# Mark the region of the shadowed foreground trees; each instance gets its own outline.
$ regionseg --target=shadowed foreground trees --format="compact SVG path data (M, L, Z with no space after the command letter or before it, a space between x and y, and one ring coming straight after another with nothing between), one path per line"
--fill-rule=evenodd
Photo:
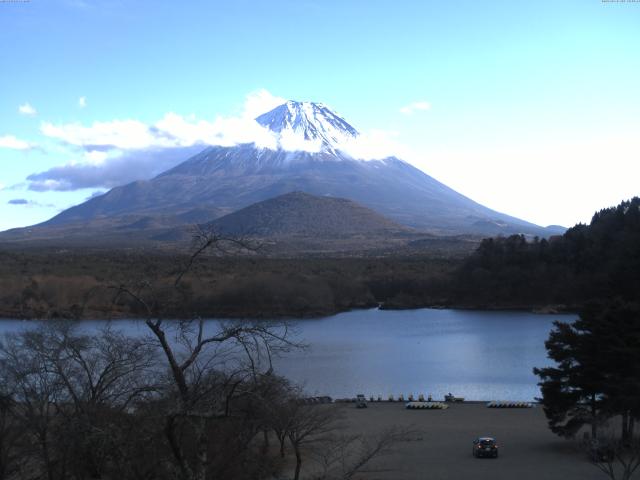
M584 445L591 462L604 474L612 480L630 480L633 476L640 466L640 436L631 435L627 440L623 441L614 434L606 434L600 436L599 441L592 443L588 443Z
M372 438L346 434L341 430L339 405L307 403L289 382L273 373L269 359L287 338L282 331L269 326L234 324L208 329L208 324L199 322L155 323L159 334L128 336L108 326L90 336L71 323L50 323L5 337L0 346L0 371L3 389L0 396L0 479L203 479L320 478L330 480L353 478L403 437L406 433L396 429ZM158 337L167 341L164 347Z
M599 351L601 346L596 338L584 331L585 326L579 321L573 324L555 322L555 328L545 343L549 357L555 361L558 366L534 369L534 373L542 379L539 384L542 394L541 401L551 430L561 436L571 438L586 424L590 425L592 438L597 436L597 426L604 418L604 394L603 375L599 368Z
M246 455L255 436L265 429L266 419L256 415L265 399L261 396L272 391L267 387L273 375L272 357L297 346L289 337L289 330L286 323L218 322L216 328L207 330L203 319L170 322L162 318L171 307L168 302L180 301L180 296L161 296L151 288L148 281L134 287L122 285L112 288L116 292L114 303L123 299L134 302L145 314L145 322L159 351L159 364L163 364L167 372L158 383L158 393L164 404L162 415L163 432L171 455L167 467L175 477L187 480L204 480L217 468L219 477L236 467L227 461L235 456L226 451L229 446L234 446L237 454ZM246 249L252 247L241 240L224 238L214 233L198 229L194 237L194 252L176 276L172 290L180 294L184 277L204 251L212 249L225 254L230 250ZM219 433L226 430L236 431L237 435L218 444L215 440ZM183 442L186 435L189 442Z
M299 391L273 372L272 358L300 346L292 340L287 323L251 322L206 322L200 319L169 322L162 317L184 297L181 281L199 255L209 248L224 249L228 245L243 248L241 242L198 232L194 253L177 275L171 293L155 291L149 282L111 287L115 302L128 301L145 314L144 330L128 336L109 325L89 336L78 323L51 322L7 336L0 344L0 479L178 479L185 480L273 478L283 470L284 439L288 440L296 457L295 479L300 478L303 455L315 450L308 446L322 445L328 434L337 432L336 406L303 404ZM357 457L346 476L330 478L351 478L384 449L380 446L372 457ZM269 440L273 432L280 442L278 451L271 451ZM386 436L379 441L385 446L390 442Z
M557 322L546 344L549 356L557 366L533 369L541 379L542 403L552 432L572 439L584 425L590 425L591 437L586 447L594 464L613 479L619 478L628 479L640 465L640 441L634 425L640 417L640 304L617 301L591 303L582 311L578 320L571 324ZM611 424L620 424L618 429L612 429Z
M632 436L635 422L640 416L640 306L636 303L616 301L604 303L600 302L589 304L582 312L579 319L571 324L557 322L546 344L549 357L558 364L553 367L533 369L541 379L542 401L552 431L562 436L573 437L584 424L591 425L592 437L597 437L597 425L608 418L618 416L622 419L621 438L624 442Z
M269 379L249 378L239 368L224 369L220 361L236 362L232 357L211 356L206 360L195 358L193 352L175 354L181 377L165 369L160 361L162 352L148 336L130 338L107 327L94 337L84 335L71 325L65 323L48 325L7 337L0 348L0 366L4 388L0 421L0 450L5 478L46 478L50 480L72 478L215 478L246 478L260 478L260 470L272 468L268 457L254 456L251 445L265 420L254 414L253 405L262 401L263 385ZM183 342L199 346L197 338L181 330Z
M0 367L6 398L10 398L11 408L6 422L21 433L10 448L14 453L11 468L42 470L47 479L68 478L101 478L107 463L116 468L123 466L124 457L119 454L119 447L126 443L123 434L127 423L121 421L136 403L145 399L155 389L153 376L149 375L155 355L143 340L129 338L106 327L94 337L78 334L70 324L50 324L37 329L7 336L0 346Z

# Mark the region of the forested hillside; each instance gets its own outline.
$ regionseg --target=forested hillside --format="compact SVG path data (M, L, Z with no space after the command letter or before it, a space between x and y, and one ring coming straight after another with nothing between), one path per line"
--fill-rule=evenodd
M561 236L528 241L521 235L483 240L476 252L463 263L452 281L452 302L479 306L501 306L564 305L570 308L579 306L590 300L616 297L631 301L637 300L640 293L640 198L636 197L617 206L596 212L589 225L578 224Z

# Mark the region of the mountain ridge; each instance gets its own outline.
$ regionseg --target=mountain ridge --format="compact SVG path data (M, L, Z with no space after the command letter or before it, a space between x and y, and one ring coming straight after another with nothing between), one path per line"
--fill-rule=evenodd
M64 211L43 223L29 228L33 236L49 228L64 229L65 225L77 225L99 221L116 225L134 225L141 217L158 217L166 224L196 219L199 224L210 221L259 202L291 192L299 191L322 197L328 196L349 199L407 227L438 235L452 235L467 234L483 236L504 235L515 233L544 236L562 233L563 229L545 228L490 209L455 191L399 158L392 157L376 160L365 160L354 158L341 148L344 142L358 138L357 130L323 104L290 101L260 116L256 120L279 138L279 148L273 149L246 144L229 147L210 146L176 166L147 181L138 181L112 189L108 192ZM281 145L292 138L299 149L286 149ZM146 220L138 225L143 229L154 222Z

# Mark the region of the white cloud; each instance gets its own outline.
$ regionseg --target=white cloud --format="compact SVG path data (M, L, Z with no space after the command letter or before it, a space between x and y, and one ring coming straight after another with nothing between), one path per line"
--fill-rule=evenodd
M0 136L0 148L6 148L18 150L27 150L33 148L33 145L23 140L21 140L12 135L6 135L4 136Z
M23 115L33 116L37 114L37 112L35 108L27 102L27 103L24 104L19 106L18 109L19 113Z
M278 139L278 143L281 148L287 151L301 151L311 153L319 152L322 148L322 144L321 140L307 140L300 136L289 130L285 130L280 135Z
M247 95L244 105L243 117L247 118L252 120L258 116L275 108L280 105L284 104L287 100L284 98L272 95L271 93L264 89L260 89Z
M92 150L84 153L84 157L88 163L96 165L101 165L106 161L109 156L107 152L96 150Z
M321 141L308 140L286 129L279 134L255 122L256 117L286 102L283 98L275 96L263 89L247 95L243 108L236 117L226 117L220 116L212 120L197 119L194 115L182 115L170 112L151 124L129 119L98 122L88 125L42 123L41 130L44 135L81 150L73 152L74 159L62 165L28 176L29 188L36 191L53 190L75 190L81 188L109 188L135 180L150 178L182 162L208 145L230 147L235 145L252 143L261 148L275 149L280 148L289 151L319 152L322 148ZM345 137L337 147L355 159L364 160L375 160L395 156L405 159L409 158L408 149L396 142L394 132L372 131L353 138Z
M130 119L97 122L86 126L78 123L66 124L55 124L46 122L41 125L41 131L44 135L61 141L66 144L79 147L85 150L83 158L67 165L100 165L108 162L127 152L150 150L186 148L199 145L230 146L252 143L261 148L275 149L280 148L289 151L319 152L323 146L320 141L307 140L287 130L278 135L255 121L256 117L286 102L284 98L276 96L263 89L247 94L241 114L232 118L220 116L212 120L198 120L193 115L185 116L170 111L152 125ZM360 135L356 138L345 138L338 148L357 159L372 160L395 156L407 159L411 154L408 149L397 142L392 132L372 131ZM424 110L431 106L428 102L420 101L404 107L407 111ZM80 97L81 106L86 97Z
M45 191L54 190L63 191L71 189L71 183L65 180L47 179L38 180L30 180L29 189L35 191Z
M133 120L114 120L106 122L95 122L90 126L86 127L76 123L57 125L46 122L41 125L41 132L46 136L61 140L67 144L84 147L90 150L119 148L126 149L144 148L156 144L156 139L146 124Z
M347 140L341 145L340 149L356 159L363 160L378 160L394 156L404 160L408 160L416 155L407 147L396 140L397 133L380 130L370 130L372 131L362 133L357 137Z
M212 121L197 120L192 116L184 116L171 112L153 124L149 125L136 120L115 120L103 122L95 122L87 127L78 123L57 125L49 122L42 123L41 132L46 136L60 140L66 144L81 147L89 151L122 150L129 150L151 148L163 148L186 147L200 144L207 145L232 146L243 143L253 143L262 148L275 148L277 143L273 133L253 120L257 114L282 103L280 99L271 95L265 91L260 91L247 97L244 110L240 117L219 117Z
M410 115L417 111L427 111L431 109L431 103L426 101L417 101L400 108L400 112L406 115Z
M138 180L143 180L151 178L177 165L202 150L202 146L133 150L122 152L110 152L101 158L100 153L106 152L93 151L87 152L84 157L77 161L70 161L63 165L54 167L42 172L32 174L27 177L27 189L34 191L69 191L90 188L110 188Z
M272 95L264 89L247 95L242 111L236 117L226 117L220 116L212 120L199 120L193 115L185 116L170 112L155 122L150 124L131 119L104 121L85 125L78 123L62 124L42 123L40 130L45 136L60 141L63 145L75 147L70 153L74 158L62 165L28 176L29 188L36 191L55 190L73 190L81 188L108 188L135 180L150 178L180 163L209 145L216 146L231 146L252 143L261 148L277 149L278 139L275 133L255 122L255 117L285 102L282 98ZM304 149L310 149L310 145L304 145Z
M209 145L232 146L244 143L255 143L258 147L269 148L275 148L276 141L272 133L266 128L261 126L250 117L245 114L241 118L227 117L219 117L212 122L203 120L197 121L190 117L186 117L173 113L169 113L153 125L152 130L156 133L158 141L157 146L166 146L167 142L175 146L183 147L200 144Z
M100 189L93 192L88 196L85 199L85 201L90 200L97 197L102 195L108 192L108 190Z
M78 101L78 104L79 108L85 108L87 105L87 101L85 96L81 96Z
M5 188L5 184L1 182L0 183L0 191L1 191Z

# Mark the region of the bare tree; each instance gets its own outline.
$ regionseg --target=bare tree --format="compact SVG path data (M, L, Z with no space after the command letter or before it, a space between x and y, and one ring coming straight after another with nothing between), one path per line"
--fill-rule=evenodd
M278 441L279 451L280 458L285 458L285 444L287 440L290 429L294 428L299 399L299 391L295 390L287 381L282 381L278 388L270 395L266 397L265 405L265 415L268 420L268 428L274 432Z
M161 319L149 319L145 322L158 341L171 374L167 392L175 399L173 407L167 412L165 432L181 476L186 479L204 480L209 460L209 428L213 420L230 416L229 396L240 396L247 393L246 389L238 389L238 385L255 380L258 375L264 375L272 370L271 360L274 354L290 348L291 342L287 339L288 331L286 327L277 327L267 324L221 323L211 332L205 332L205 322L201 319L190 322L167 323ZM194 433L196 454L191 460L186 456L178 437L179 421L187 421ZM230 390L224 387L230 385L222 378L235 378L239 381ZM226 372L226 376L210 375L211 370ZM173 343L168 339L168 332L173 330Z
M0 480L10 479L17 469L20 455L17 447L17 443L22 440L22 432L16 423L14 417L14 410L16 406L14 401L9 394L2 392L0 395ZM2 380L2 386L6 388L7 383Z
M164 431L174 459L178 476L186 480L205 480L210 462L210 430L215 420L230 416L230 398L252 394L259 379L273 371L272 358L296 345L289 338L289 329L286 323L281 324L238 322L219 322L212 327L201 318L181 321L167 321L163 317L167 307L155 293L147 281L134 288L122 285L115 287L116 293L115 301L125 296L134 300L146 313L146 324L159 346L169 371L164 395L171 399L171 407L166 410ZM252 247L243 240L227 238L210 231L197 228L194 238L194 251L175 279L174 288L179 288L182 280L200 256L212 249L219 253L229 253L230 249L248 249ZM192 431L195 455L187 455L180 437L186 425Z
M612 480L630 480L640 466L640 437L628 438L624 441L616 438L611 435L603 435L601 434L599 438L585 444L585 448L592 464Z
M294 451L296 462L294 476L294 480L299 480L303 460L302 455L303 448L308 445L321 443L329 439L330 434L336 431L340 426L336 423L341 417L341 413L339 409L336 405L305 405L298 402L289 402L289 413L290 420L287 428L287 436Z
M15 416L40 446L42 462L48 478L64 477L71 473L80 477L86 472L94 478L100 478L108 463L116 462L119 423L132 404L155 389L150 373L154 358L152 348L142 339L129 338L107 327L94 336L81 335L71 322L51 322L33 330L29 330L7 337L0 350L3 374L8 377L13 388L12 395L16 404Z
M91 336L77 332L77 324L69 322L53 322L25 334L28 339L27 347L39 356L50 373L55 374L64 385L65 393L77 412L89 415L99 406L107 406L112 409L126 410L133 401L146 394L155 390L152 374L156 359L154 347L142 338L129 337L107 325Z
M274 374L273 359L300 345L292 341L288 323L232 321L211 322L189 313L181 283L198 258L211 249L216 256L251 247L246 242L197 229L193 252L169 287L159 291L156 283L148 280L129 285L113 285L114 303L123 301L145 315L146 335L128 336L109 325L89 336L76 323L52 322L8 336L0 344L0 479L25 473L27 478L52 480L98 478L117 478L143 480L178 478L185 480L273 478L283 461L269 452L269 437L272 431L278 437L280 456L284 457L287 439L296 458L295 480L301 476L303 455L322 457L322 479L349 479L366 470L373 459L387 451L395 437L392 432L369 440L361 436L338 435L340 412L336 405L309 405L302 401L302 394L285 379ZM167 320L177 312L186 316L187 320Z
M382 469L373 469L372 462L376 459L392 452L395 445L416 435L417 431L406 428L392 427L375 434L367 436L360 434L345 434L342 422L343 414L342 408L334 404L304 404L299 397L297 402L293 397L285 406L289 409L280 413L280 419L276 421L280 429L285 432L293 449L296 461L293 479L299 480L302 472L303 452L307 453L313 465L307 477L316 480L351 480L364 473L380 472Z
M63 385L57 377L47 369L44 359L30 348L32 338L31 331L8 335L0 346L2 373L16 407L13 411L15 420L28 439L22 454L29 459L37 471L42 471L45 478L52 480L65 477L64 463L61 459L60 450L55 448L54 435L58 421L56 413L58 403L63 396Z
M314 459L320 466L320 473L314 476L312 480L350 480L361 474L385 471L380 468L374 469L371 465L374 460L382 456L392 453L394 446L415 436L417 432L408 428L391 427L375 435L365 436L361 434L351 435L341 435L333 436L314 452Z
M247 238L225 236L210 227L199 225L194 225L192 233L192 253L188 258L183 267L176 276L174 284L175 288L179 286L183 278L192 268L199 257L209 252L213 251L214 254L221 255L237 254L241 252L257 252L261 247L261 245Z

